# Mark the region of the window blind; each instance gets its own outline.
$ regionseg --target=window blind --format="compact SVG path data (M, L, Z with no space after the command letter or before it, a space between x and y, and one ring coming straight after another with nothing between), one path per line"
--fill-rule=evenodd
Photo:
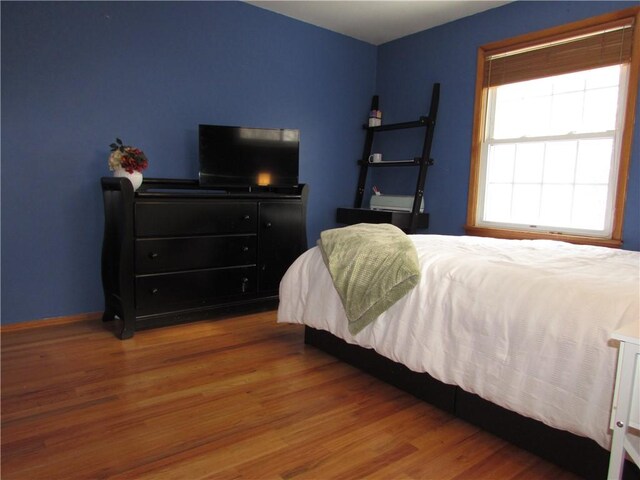
M523 81L630 62L631 58L634 32L634 17L608 23L578 34L574 32L570 37L547 40L541 44L533 41L519 47L511 45L508 52L500 51L484 51L484 87L491 87Z

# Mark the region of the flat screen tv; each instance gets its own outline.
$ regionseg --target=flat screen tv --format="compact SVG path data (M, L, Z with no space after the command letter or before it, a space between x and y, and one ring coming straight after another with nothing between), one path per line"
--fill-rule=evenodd
M199 182L201 186L219 188L286 187L298 186L299 142L299 130L292 129L252 128L201 124L199 128Z

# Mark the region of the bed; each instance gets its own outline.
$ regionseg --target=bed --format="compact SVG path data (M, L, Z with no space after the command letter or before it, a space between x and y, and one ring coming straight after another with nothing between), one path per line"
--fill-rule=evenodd
M506 240L464 236L410 235L409 239L415 245L420 267L419 284L355 335L349 331L345 310L318 246L304 253L289 269L281 282L278 322L305 324L307 340L364 366L375 360L358 360L360 354L407 368L409 375L422 375L426 382L441 386L432 388L437 405L495 432L525 447L551 445L540 436L557 433L559 448L551 447L551 459L584 476L604 476L610 441L609 420L616 369L617 345L609 340L611 332L640 318L640 253L546 240ZM390 377L401 371L390 366ZM511 425L521 421L523 427Z

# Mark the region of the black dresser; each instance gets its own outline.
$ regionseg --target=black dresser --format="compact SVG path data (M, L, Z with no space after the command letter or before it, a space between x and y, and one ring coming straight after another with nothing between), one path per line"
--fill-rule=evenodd
M101 179L105 210L105 226L102 255L102 278L105 301L104 321L117 320L116 334L122 339L129 338L139 329L224 315L274 308L277 304L279 283L287 268L306 248L306 212L307 188L304 184L294 189L276 189L251 192L224 192L201 189L195 180L146 179L135 194L128 179L105 177Z

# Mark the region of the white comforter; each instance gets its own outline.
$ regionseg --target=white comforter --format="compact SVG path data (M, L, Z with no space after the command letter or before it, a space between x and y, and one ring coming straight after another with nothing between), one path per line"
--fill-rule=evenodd
M456 385L487 400L554 427L592 438L605 448L610 448L609 420L617 356L617 344L609 341L610 334L624 324L640 321L640 253L542 240L528 241L430 235L412 235L421 264L421 278L418 286L356 336L350 334L342 305L317 247L306 252L291 266L281 282L278 321L303 324L330 332L348 342L369 348L418 372L426 372L442 382Z

